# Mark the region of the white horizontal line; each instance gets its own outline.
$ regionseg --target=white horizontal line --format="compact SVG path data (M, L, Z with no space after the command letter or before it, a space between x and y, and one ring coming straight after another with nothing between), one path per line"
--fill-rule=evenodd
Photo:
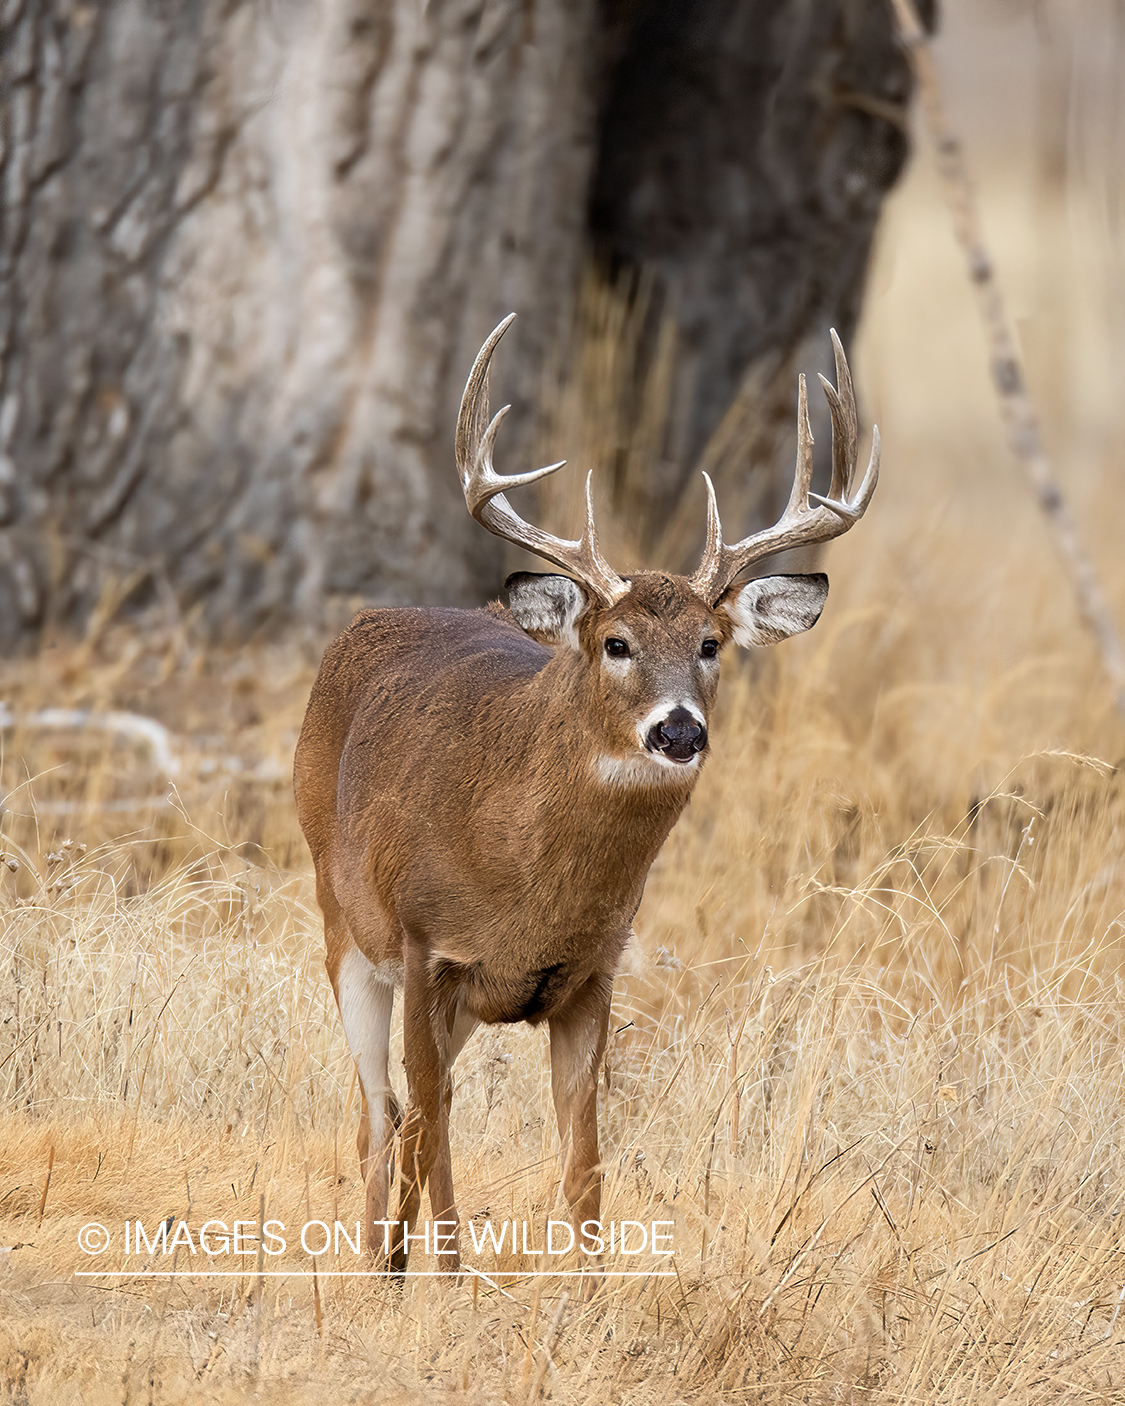
M315 1277L322 1279L337 1277L368 1277L380 1279L454 1277L459 1273L465 1276L488 1280L499 1277L540 1278L569 1277L597 1278L622 1277L675 1277L675 1270L603 1271L530 1271L514 1269L501 1269L484 1272L466 1268L456 1271L407 1271L403 1274L392 1274L385 1271L300 1271L294 1270L258 1271L251 1269L236 1271L206 1271L202 1270L170 1271L137 1270L101 1271L74 1271L74 1277L228 1277L249 1278L282 1277Z

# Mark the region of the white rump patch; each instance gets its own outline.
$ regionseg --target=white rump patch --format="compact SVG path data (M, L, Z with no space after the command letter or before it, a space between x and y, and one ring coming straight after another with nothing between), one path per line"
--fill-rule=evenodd
M721 601L719 608L724 609L734 624L733 639L743 647L771 645L809 629L819 618L828 593L828 578L822 572L808 575L776 576L755 579Z
M402 982L402 967L400 963L386 962L374 965L353 945L341 961L337 976L338 1002L348 1044L355 1062L373 1120L377 1109L381 1111L383 1097L390 1092L388 1063L391 1022L395 985Z

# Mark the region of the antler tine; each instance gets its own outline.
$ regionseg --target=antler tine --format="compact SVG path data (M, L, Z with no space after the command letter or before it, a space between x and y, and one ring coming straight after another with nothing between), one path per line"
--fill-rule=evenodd
M499 426L510 407L505 405L489 420L489 370L492 354L516 314L510 314L497 326L481 348L469 376L462 399L456 433L456 459L466 504L473 518L497 536L557 564L583 581L605 604L611 604L627 592L628 586L607 564L599 551L594 523L589 474L586 487L587 522L582 537L575 541L558 538L525 521L514 511L504 495L508 489L529 484L559 470L566 460L519 474L499 475L492 466L492 451Z
M784 516L804 510L807 506L814 465L813 453L814 439L809 421L807 385L805 376L802 372L798 378L798 400L797 423L798 434L796 464L793 484Z
M714 488L707 474L708 508L707 542L699 569L691 579L692 588L711 603L716 603L733 580L754 563L778 552L831 540L848 530L865 513L878 480L880 441L877 427L873 429L871 458L859 490L851 496L858 449L858 424L852 379L840 341L833 329L831 333L836 362L837 387L821 377L832 419L832 478L828 497L810 492L813 463L805 376L799 376L797 459L793 485L786 508L776 525L729 546L723 542Z
M702 475L705 481L708 498L707 511L708 515L707 528L707 536L704 551L704 561L706 562L722 550L722 531L715 490L709 474L703 470Z
M881 440L878 426L872 426L872 446L868 465L858 491L852 500L839 500L813 493L809 495L839 516L845 523L840 532L845 531L861 518L868 507L878 481L881 451Z
M849 493L858 453L858 423L852 379L842 346L833 328L830 333L834 352L839 392L822 374L818 377L828 401L832 423L832 478L829 493L829 499L842 500Z
M457 466L463 485L469 475L488 422L489 394L489 372L492 355L501 338L516 317L514 313L504 318L492 332L480 349L472 367L462 396L455 436L455 453Z

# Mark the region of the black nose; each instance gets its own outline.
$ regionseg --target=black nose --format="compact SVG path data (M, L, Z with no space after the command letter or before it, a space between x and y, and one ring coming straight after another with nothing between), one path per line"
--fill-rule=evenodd
M675 707L668 716L653 725L646 736L645 745L649 751L658 752L677 762L686 763L707 746L707 727L684 707Z

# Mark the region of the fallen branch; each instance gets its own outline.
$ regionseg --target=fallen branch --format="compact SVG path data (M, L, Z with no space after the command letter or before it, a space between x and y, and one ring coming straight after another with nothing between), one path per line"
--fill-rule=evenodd
M5 704L0 703L0 729L17 727L65 730L93 730L110 732L148 745L154 766L171 780L180 773L180 762L175 750L172 734L161 724L152 718L131 712L78 709L49 708L18 716L14 715Z

